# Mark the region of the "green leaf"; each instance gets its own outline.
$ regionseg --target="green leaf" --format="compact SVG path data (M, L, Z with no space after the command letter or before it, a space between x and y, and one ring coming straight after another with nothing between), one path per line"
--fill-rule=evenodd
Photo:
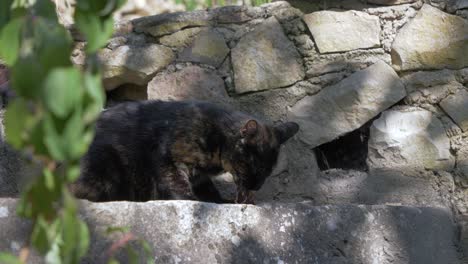
M55 186L55 178L52 172L48 169L44 169L43 172L44 177L45 181L45 186L50 192L50 190L54 190Z
M113 22L112 18L102 20L95 16L95 14L87 12L83 12L79 10L76 10L75 15L75 23L77 27L84 35L87 41L86 49L87 53L93 53L97 51L101 48L106 45L108 39L112 36L113 30Z
M4 0L0 1L0 31L1 33L1 29L7 24L11 17L11 6L13 2L13 0Z
M37 58L32 54L18 60L12 69L12 86L15 91L21 96L28 98L35 98L39 95L40 91L40 87L46 74L40 64Z
M11 254L5 253L1 253L0 251L0 263L5 264L22 264L22 263L19 258Z
M137 264L138 262L138 255L136 251L129 245L126 246L127 250L128 259L130 264Z
M72 165L68 168L67 175L67 180L68 182L72 182L76 180L77 180L80 175L80 166L78 165Z
M27 136L27 130L32 126L34 122L34 118L28 110L27 102L23 98L18 98L11 102L8 107L5 116L5 132L7 141L15 148L20 148L23 146Z
M55 121L52 116L46 115L43 121L44 138L44 142L52 158L58 161L63 161L66 156L66 144L64 144L60 135L57 130L56 126Z
M108 235L116 233L127 233L131 230L130 229L129 227L113 226L109 226L108 228L107 226L105 233Z
M68 192L64 190L64 210L62 216L62 230L63 246L62 244L63 254L68 257L65 259L65 263L78 263L79 259L85 255L88 249L89 245L89 232L86 224L79 219L77 213L77 207L76 203L74 199Z
M60 253L60 249L61 239L59 235L58 234L52 243L50 249L45 256L45 259L46 263L54 264L58 264L62 263Z
M39 216L35 223L33 231L31 237L31 241L34 246L41 254L45 254L49 249L50 248L48 231L49 231L50 227L46 222L42 216Z
M44 134L43 126L42 122L40 122L36 124L36 126L31 130L30 139L29 137L30 142L34 147L34 154L37 155L48 156L49 153L47 148L44 142L45 135Z
M35 53L37 56L41 65L46 71L53 68L60 67L67 67L72 66L70 56L72 49L72 40L69 32L57 23L49 23L46 18L39 17L34 20L34 35Z
M6 64L10 66L14 65L19 55L20 45L20 40L21 30L25 19L19 18L15 18L17 19L12 20L5 26L3 28L0 33L0 57Z
M41 16L45 18L49 19L53 21L57 21L57 14L55 10L55 6L52 1L48 0L36 0L36 1L33 6L34 14L37 16Z
M84 123L88 124L95 121L99 115L103 108L105 101L105 95L104 90L101 83L101 76L97 74L96 75L86 72L84 78L84 82L86 94L85 98L86 104L84 115Z
M43 100L48 109L55 115L61 118L65 118L77 105L81 103L83 92L81 86L81 76L79 71L75 68L59 68L51 71L44 81L44 87Z
M115 259L113 258L109 260L108 263L109 264L121 264Z
M84 154L86 150L86 146L83 140L84 124L82 120L80 105L74 111L71 116L66 122L65 127L63 134L63 138L64 142L68 142L67 154L67 158L73 160L80 158Z

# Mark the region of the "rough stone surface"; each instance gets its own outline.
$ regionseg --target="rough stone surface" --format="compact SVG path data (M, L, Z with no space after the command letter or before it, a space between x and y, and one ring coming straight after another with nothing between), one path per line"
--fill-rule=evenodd
M191 44L196 35L204 28L200 27L195 27L193 28L189 28L172 33L174 34L164 36L159 39L160 43L166 46L173 47L179 49L184 48Z
M147 240L152 248L155 262L161 263L307 263L311 260L326 264L339 263L413 263L436 264L445 263L458 264L456 247L453 243L455 236L455 227L449 212L439 208L387 206L362 206L348 205L315 207L307 203L285 204L266 204L259 206L233 205L221 205L183 201L167 201L163 202L134 203L118 202L97 204L86 202L81 202L81 215L86 222L90 223L92 240L89 255L85 260L94 263L106 263L106 253L115 237L107 237L103 234L107 226L126 226L137 236ZM28 222L14 215L16 199L0 200L1 213L0 218L0 250L17 253L19 248L26 242L30 229ZM117 257L124 262L128 261L122 251Z
M289 113L289 118L299 123L301 128L299 133L302 140L310 146L314 147L332 140L339 136L358 128L384 110L402 99L406 94L403 84L394 71L390 66L380 61L362 71L356 72L333 86L325 88L315 96L307 96L292 107Z
M291 85L304 78L304 71L299 54L294 46L283 32L281 27L276 18L273 17L266 20L255 28L252 32L247 33L231 51L231 55L234 73L235 89L237 93L241 93L283 87Z
M368 0L365 2L369 3L381 5L396 5L410 3L416 2L418 0Z
M228 47L225 42L224 38L221 34L216 32L212 30L206 30L201 32L196 36L191 45L180 52L178 57L178 61L185 61L211 65L215 67L219 67L226 57L230 51Z
M261 202L280 201L300 201L314 199L314 187L319 174L319 170L314 152L296 139L290 139L281 149L277 164L271 176L266 180L264 185L255 195L257 201Z
M435 117L431 112L417 107L406 107L401 109L394 109L383 112L380 118L373 123L370 129L370 136L368 144L369 149L368 158L368 165L372 168L391 168L411 171L414 169L446 169L450 170L454 166L455 160L450 151L450 141L440 120Z
M362 49L378 47L380 44L379 38L380 30L379 18L363 12L355 11L338 12L332 11L321 11L305 15L304 20L310 30L318 48L321 53L336 52L340 52L358 49Z
M447 208L451 206L449 193L453 191L453 179L450 174L438 175L432 172L428 172L423 170L409 175L399 171L386 168L387 169L373 169L369 172L334 169L323 171L317 182L314 186L314 203L319 204L383 204L400 205L423 206Z
M432 69L449 68L456 69L468 66L468 27L468 21L457 16L447 14L432 6L425 4L418 13L414 19L403 27L399 32L396 37L392 47L392 60L394 67L398 70L404 70Z
M468 1L466 0L449 0L447 4L447 10L450 12L454 12L457 10L463 9L467 9L468 7Z
M149 34L155 37L161 36L173 33L177 31L188 27L201 26L206 26L211 24L213 17L209 12L202 10L197 11L187 12L180 12L164 14L153 16L144 17L132 20L133 27L136 33L144 33Z
M157 75L148 85L148 99L173 100L195 99L216 102L225 102L228 97L224 87L224 82L215 72L195 66L190 66L173 73Z
M413 72L406 74L401 77L404 83L408 93L421 89L439 85L443 85L451 83L457 83L456 72L452 70L444 69L445 70L427 71L421 71Z
M160 45L152 44L151 45L139 46L130 46L126 45L118 47L115 50L105 49L99 53L99 57L104 66L104 85L107 90L111 90L125 83L131 83L139 85L144 85L149 82L154 75L168 65L174 58L174 54L171 49Z
M444 110L458 125L463 131L468 131L468 91L465 89L460 89L457 93L449 96L440 103L440 105Z

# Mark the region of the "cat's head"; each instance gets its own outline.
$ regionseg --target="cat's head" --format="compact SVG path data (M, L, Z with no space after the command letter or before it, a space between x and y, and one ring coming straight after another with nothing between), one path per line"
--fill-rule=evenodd
M238 184L249 190L259 190L267 177L271 174L273 168L277 161L279 150L281 145L299 131L299 125L293 122L288 122L273 126L264 124L259 121L251 119L245 122L239 130L239 140L236 146L235 153L231 162L238 177Z

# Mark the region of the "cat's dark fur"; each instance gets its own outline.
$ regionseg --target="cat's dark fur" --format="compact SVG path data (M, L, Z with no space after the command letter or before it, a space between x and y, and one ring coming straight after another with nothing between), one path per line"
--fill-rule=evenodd
M144 201L156 199L185 199L224 202L209 178L224 171L232 173L240 194L260 188L276 162L280 145L298 131L298 124L290 122L274 126L269 125L247 114L204 102L187 101L181 102L146 101L124 103L104 111L97 122L95 138L82 161L82 174L76 183L70 187L77 197L95 201L127 200L136 201Z

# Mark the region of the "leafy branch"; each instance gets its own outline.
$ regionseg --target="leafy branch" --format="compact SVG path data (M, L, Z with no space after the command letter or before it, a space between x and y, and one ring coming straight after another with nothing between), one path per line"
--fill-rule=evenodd
M89 232L87 226L78 216L77 203L66 187L79 176L79 159L86 151L93 137L93 125L103 106L105 97L101 83L101 73L96 57L96 52L105 45L113 30L112 13L123 4L125 0L78 0L75 13L76 28L87 38L87 60L85 68L78 68L71 63L70 58L73 42L69 32L58 23L54 4L49 0L1 0L0 5L0 57L11 70L11 85L17 96L8 106L5 117L6 140L14 147L33 154L34 161L42 166L42 173L31 178L29 184L22 193L18 209L20 215L33 220L33 229L30 240L31 245L40 253L44 255L47 263L78 263L80 258L85 255L89 246ZM27 256L20 259L4 254L0 256L0 262L13 263L21 263Z

